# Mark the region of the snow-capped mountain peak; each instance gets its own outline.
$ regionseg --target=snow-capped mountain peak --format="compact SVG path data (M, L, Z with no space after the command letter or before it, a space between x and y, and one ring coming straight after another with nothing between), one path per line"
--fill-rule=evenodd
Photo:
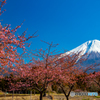
M86 61L83 60L82 64L80 64L84 67L86 67L88 65L94 65L95 64L94 68L95 66L95 70L93 70L93 71L97 71L100 70L100 41L95 39L96 40L90 40L77 47L74 49L72 49L72 50L65 53L60 56L59 58L63 57L67 55L73 55L75 52L76 54L80 53L78 57L78 60L77 61L83 57L83 58L86 57ZM92 69L91 71L92 73Z
M85 53L96 52L100 53L100 41L98 40L91 40L93 41L88 41L87 44L87 52Z
M62 56L72 53L78 53L82 51L81 55L82 54L83 55L87 53L90 54L91 52L100 53L100 41L95 39L96 40L90 40L75 48L76 49L72 49L72 50L67 52L62 55Z

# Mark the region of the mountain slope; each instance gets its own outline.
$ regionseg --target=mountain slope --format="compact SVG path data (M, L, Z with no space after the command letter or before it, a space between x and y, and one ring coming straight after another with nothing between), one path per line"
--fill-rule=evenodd
M82 54L83 55L87 53L89 54L93 52L96 53L100 53L100 41L98 40L90 40L92 41L88 41L79 46L74 49L73 49L70 51L63 54L64 55L66 55L72 53L78 53L82 51L81 55Z
M89 65L90 63L90 65L96 63L96 64L100 64L100 41L98 40L91 40L89 41L88 41L77 47L73 49L72 50L65 53L61 55L63 57L67 55L72 55L73 53L77 53L82 52L80 54L81 56L86 54L86 56L85 56L87 60L83 62L83 66ZM97 67L97 69L100 68L100 67ZM80 56L79 59L81 59Z

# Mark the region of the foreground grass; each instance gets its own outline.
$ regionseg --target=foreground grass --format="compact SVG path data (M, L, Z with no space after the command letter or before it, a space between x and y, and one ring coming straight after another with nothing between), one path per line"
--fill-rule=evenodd
M6 95L4 93L0 93L1 95L3 95L3 97L0 97L0 100L39 100L39 94L34 95L33 93L32 96L30 97L30 94L14 94L14 97L12 97L12 94L7 94ZM69 100L100 100L100 96L96 96L96 97L89 97L89 96L75 96L75 97L69 97ZM51 95L53 97L53 100L66 100L65 96L63 94L51 93L49 95ZM47 97L43 97L43 100L50 100L50 99L48 99ZM12 99L12 98L14 98ZM48 94L47 95L48 95ZM57 97L57 98L56 98Z
M5 97L7 98L1 97L0 100L38 100L39 100L39 99L38 95L36 98L36 96L32 96L32 98L30 99L30 96L22 96L24 97L20 96L17 96L16 98L16 96L12 99L12 97ZM86 98L78 97L79 98L74 97L69 99L70 100L100 100L100 97L99 99L97 98L85 97ZM43 100L51 100L45 97L43 97ZM55 100L67 100L65 99L52 99Z
M100 98L100 96L96 96L96 98Z
M25 100L30 100L30 96L14 96L13 99L12 99L11 95L10 97L0 97L0 100ZM39 98L35 96L33 96L32 95L31 100L39 100Z
M5 93L1 91L0 90L0 95L3 95Z

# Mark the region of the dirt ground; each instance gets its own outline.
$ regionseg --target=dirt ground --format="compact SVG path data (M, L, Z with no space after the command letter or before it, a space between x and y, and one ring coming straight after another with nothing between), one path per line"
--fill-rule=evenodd
M11 97L0 97L0 100L39 100L38 96L32 96L30 99L30 96L13 96L15 97L9 96Z
M35 94L37 95L25 95L27 96L23 95L18 96L20 95L14 95L14 97L11 95L7 97L7 95L3 95L3 97L0 97L0 100L39 100L39 94ZM92 96L93 97L89 96L76 96L72 97L69 97L69 100L100 100L100 95L99 98ZM65 96L62 94L51 94L53 93L49 94L50 95L51 95L53 99L50 99L46 97L43 97L43 100L66 100ZM48 96L48 94L46 95Z
M84 97L80 96L78 97L70 97L70 99L68 100L100 100L100 98L92 97L86 97L82 96Z
M69 97L69 100L100 100L100 98L93 97L87 96L75 96L73 97ZM54 100L66 100L66 98L64 97L59 97L58 95L59 98L54 97Z
M12 96L8 97L0 97L0 100L39 100L39 96L34 96L33 94L30 98L30 96L14 96L12 99ZM100 100L100 98L93 97L83 96L76 96L74 97L69 97L69 100ZM53 97L53 100L66 100L66 98L64 96L56 95L51 96ZM52 100L46 97L43 97L43 100Z

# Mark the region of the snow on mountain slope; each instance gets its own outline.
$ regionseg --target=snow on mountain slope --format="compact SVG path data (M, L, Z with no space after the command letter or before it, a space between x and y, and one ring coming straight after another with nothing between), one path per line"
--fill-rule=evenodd
M87 66L96 64L95 65L94 67L96 68L90 71L92 72L95 71L99 71L100 69L100 41L98 40L91 40L89 41L88 41L79 46L75 48L70 51L67 52L61 55L59 58L63 57L67 55L73 55L75 52L76 54L80 53L79 57L77 61L80 59L85 57L86 59L86 61L82 60L84 61L80 64L85 68Z
M83 55L87 53L87 54L90 54L91 53L94 52L94 53L100 53L100 41L99 40L91 40L84 43L81 45L75 48L76 48L71 50L71 51L69 51L61 55L61 56L65 56L72 53L78 53L81 52L81 55ZM82 52L81 51L82 51Z

